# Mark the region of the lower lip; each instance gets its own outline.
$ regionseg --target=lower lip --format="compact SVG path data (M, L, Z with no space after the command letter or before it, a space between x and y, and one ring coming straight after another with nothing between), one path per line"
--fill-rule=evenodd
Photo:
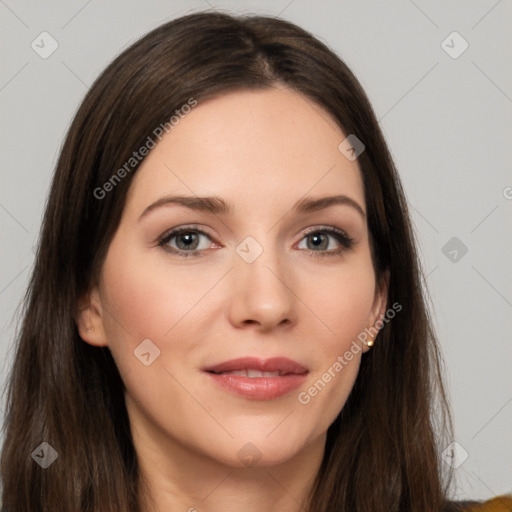
M270 400L285 395L303 384L308 374L301 374L299 375L293 374L277 377L257 377L253 378L234 375L226 375L207 372L210 377L221 387L230 392L248 399L257 400Z

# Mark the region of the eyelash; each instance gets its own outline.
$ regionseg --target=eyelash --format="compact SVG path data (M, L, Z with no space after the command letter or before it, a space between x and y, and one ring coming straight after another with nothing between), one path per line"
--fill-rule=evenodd
M317 251L309 250L312 257L320 257L341 255L347 250L352 248L354 240L341 230L333 227L319 228L314 228L307 230L301 241L309 235L318 233L332 235L342 246L336 250L326 251ZM210 235L204 231L193 225L177 228L166 234L161 237L158 242L158 246L164 250L183 257L200 256L205 250L184 251L166 246L170 240L184 233L193 233L203 235L211 239Z

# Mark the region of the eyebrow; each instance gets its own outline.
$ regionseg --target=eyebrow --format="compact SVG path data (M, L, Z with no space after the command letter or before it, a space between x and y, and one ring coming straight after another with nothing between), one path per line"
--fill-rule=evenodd
M221 215L222 214L227 215L231 214L233 210L231 205L221 198L215 196L209 197L187 196L166 196L157 200L144 209L138 220L140 220L152 211L158 208L179 205L197 211L203 211ZM305 198L298 201L291 210L294 212L300 214L310 213L322 210L335 205L346 205L356 210L365 221L366 214L362 207L353 199L345 195L335 195L316 199L310 198Z

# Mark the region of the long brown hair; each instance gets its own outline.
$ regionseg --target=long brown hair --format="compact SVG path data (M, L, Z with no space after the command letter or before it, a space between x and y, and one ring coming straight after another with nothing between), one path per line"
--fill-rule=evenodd
M400 303L402 310L380 330L374 348L363 357L355 385L344 408L329 429L323 462L311 493L309 511L433 512L441 510L449 480L440 461L442 435L450 437L452 425L442 381L439 351L431 324L406 201L397 173L369 101L356 78L342 60L308 32L282 19L259 16L238 17L211 12L188 15L160 26L128 48L107 67L88 92L73 121L60 154L46 207L35 265L24 303L23 318L18 330L15 359L9 379L1 465L4 505L9 512L128 512L139 511L138 465L123 397L124 384L108 348L91 346L80 339L75 320L78 301L96 281L109 245L118 225L136 165L115 184L115 190L99 198L97 192L152 134L191 98L199 101L242 88L265 89L279 83L301 93L331 114L345 134L355 134L366 146L358 161L364 182L368 224L377 281L389 272L388 304ZM57 462L42 470L30 454L44 441L58 453Z

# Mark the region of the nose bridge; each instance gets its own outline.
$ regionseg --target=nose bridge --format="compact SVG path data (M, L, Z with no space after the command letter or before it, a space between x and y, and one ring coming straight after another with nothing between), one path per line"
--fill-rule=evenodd
M293 292L293 273L280 247L275 243L271 232L254 236L248 236L237 246L232 277L233 281L231 311L231 320L235 323L257 323L267 329L286 321L290 322L295 319L295 298Z

